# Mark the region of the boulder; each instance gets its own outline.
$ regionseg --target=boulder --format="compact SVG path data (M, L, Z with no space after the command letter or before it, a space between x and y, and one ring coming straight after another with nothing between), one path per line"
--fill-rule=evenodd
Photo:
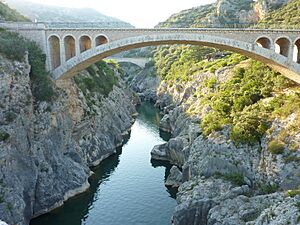
M182 173L178 168L177 166L172 166L172 168L171 168L169 176L168 176L166 181L165 184L167 186L175 187L179 187L182 183Z

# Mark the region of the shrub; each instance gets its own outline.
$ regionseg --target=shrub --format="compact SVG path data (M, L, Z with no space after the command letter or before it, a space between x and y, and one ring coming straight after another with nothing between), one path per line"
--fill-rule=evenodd
M216 77L212 77L204 81L206 87L210 88L214 88L217 83L217 81Z
M274 184L261 184L260 191L261 189L262 194L268 194L275 193L277 191L278 187L278 185Z
M1 30L3 31L0 31L0 52L4 54L6 57L13 60L22 61L24 60L24 56L26 51L27 51L27 48L25 44L25 39L15 33L5 31Z
M297 207L298 211L300 211L300 201L299 201L294 205Z
M298 195L300 195L300 189L296 189L294 190L288 190L287 194L288 194L289 197L294 197Z
M268 151L272 153L273 154L282 154L284 152L285 144L282 142L278 140L271 140L273 141L269 142L268 147Z
M30 52L29 53L28 57L31 67L30 75L31 83L31 87L33 95L37 101L51 101L55 94L54 87L53 89L53 84L50 78L50 74L46 70L45 65L46 59L46 55L42 51L37 45L37 44L22 37L15 33L4 31L0 31L0 52L4 54L8 58L13 60L22 61L24 60L24 56L26 51Z
M7 112L5 116L6 121L10 123L14 121L17 117L17 115L15 113L11 112Z
M224 174L224 179L231 182L232 183L238 186L241 186L245 184L244 178L243 174L236 172L238 173L233 173L225 175Z
M25 17L15 10L10 8L5 4L1 2L0 3L0 14L1 18L2 18L6 21L13 21L18 22L16 21L21 21L25 22L26 21L31 21Z
M89 74L89 76L83 76L79 74L75 76L74 80L76 84L81 90L87 99L87 90L91 93L99 93L107 97L108 95L112 90L114 85L117 85L119 79L115 76L113 68L112 70L109 65L103 61L100 61L95 64L98 70L96 71L93 66L88 67L87 70ZM115 66L112 63L111 66Z
M9 134L5 132L0 130L0 141L5 141L11 136Z

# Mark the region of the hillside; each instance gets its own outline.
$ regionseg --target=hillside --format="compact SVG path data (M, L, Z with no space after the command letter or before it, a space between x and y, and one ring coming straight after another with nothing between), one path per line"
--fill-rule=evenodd
M299 28L300 12L299 14L300 4L300 0L292 0L290 3L283 7L279 9L274 11L267 15L265 17L260 23L261 26L265 26L270 27L274 26L279 27L277 26L284 27L295 27Z
M184 10L171 16L170 18L163 22L158 24L157 27L174 27L178 28L193 27L202 27L200 26L207 22L207 18L206 18L209 14L213 14L214 11L215 13L216 8L216 4L211 4L209 5L201 6L190 9Z
M206 224L228 224L235 225L258 224L300 224L300 179L298 175L300 164L300 99L300 90L299 86L262 63L234 53L221 53L215 49L188 45L186 46L166 46L158 48L154 55L155 65L160 81L158 88L156 105L164 111L165 115L161 122L161 129L172 133L172 138L167 144L154 147L151 155L159 159L169 160L182 170L182 181L178 182L177 206L173 218L173 225ZM211 26L227 25L227 20L242 23L243 15L254 15L247 25L258 22L262 19L277 26L280 21L286 25L293 24L300 15L298 0L290 1L248 1L218 0L215 6L209 5L183 11L174 15L159 26L163 27L202 26L203 21L212 21Z
M7 5L0 1L0 22L1 20L8 21L29 21L29 19L28 19L15 10L12 9L7 6Z
M87 8L80 9L52 6L39 4L28 1L16 0L8 0L8 5L13 8L17 10L29 18L33 21L44 22L73 22L80 23L89 22L100 23L104 23L105 26L110 27L133 27L130 24L115 18L107 16L93 9Z
M238 25L245 27L255 24L261 20L267 13L286 4L290 0L258 0L260 1L246 0L241 1L239 0L218 0L216 3L197 7L185 10L182 11L173 15L168 19L164 22L158 24L158 27L230 27Z

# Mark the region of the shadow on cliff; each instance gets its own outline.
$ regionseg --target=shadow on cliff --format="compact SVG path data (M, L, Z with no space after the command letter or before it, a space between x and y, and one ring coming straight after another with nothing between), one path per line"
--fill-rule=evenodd
M67 201L64 205L57 209L37 219L33 219L30 224L39 225L53 224L74 225L81 225L84 220L93 206L93 202L97 201L97 191L102 183L108 180L110 176L114 172L118 165L120 161L120 156L122 152L122 147L119 147L116 154L114 154L109 157L101 162L98 166L91 168L94 173L89 179L90 187L87 191L72 198ZM124 139L123 146L127 143L130 137L130 132ZM70 215L67 217L64 215Z

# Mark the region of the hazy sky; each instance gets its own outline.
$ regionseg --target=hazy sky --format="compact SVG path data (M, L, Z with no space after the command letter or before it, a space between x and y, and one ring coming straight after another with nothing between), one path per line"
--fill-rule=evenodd
M178 12L182 10L201 5L211 3L217 0L146 0L148 1L142 0L28 0L30 1L45 4L77 8L86 7L93 8L106 15L116 17L120 19L130 23L135 26L140 28L145 27L153 27L159 22L166 20L171 14Z

